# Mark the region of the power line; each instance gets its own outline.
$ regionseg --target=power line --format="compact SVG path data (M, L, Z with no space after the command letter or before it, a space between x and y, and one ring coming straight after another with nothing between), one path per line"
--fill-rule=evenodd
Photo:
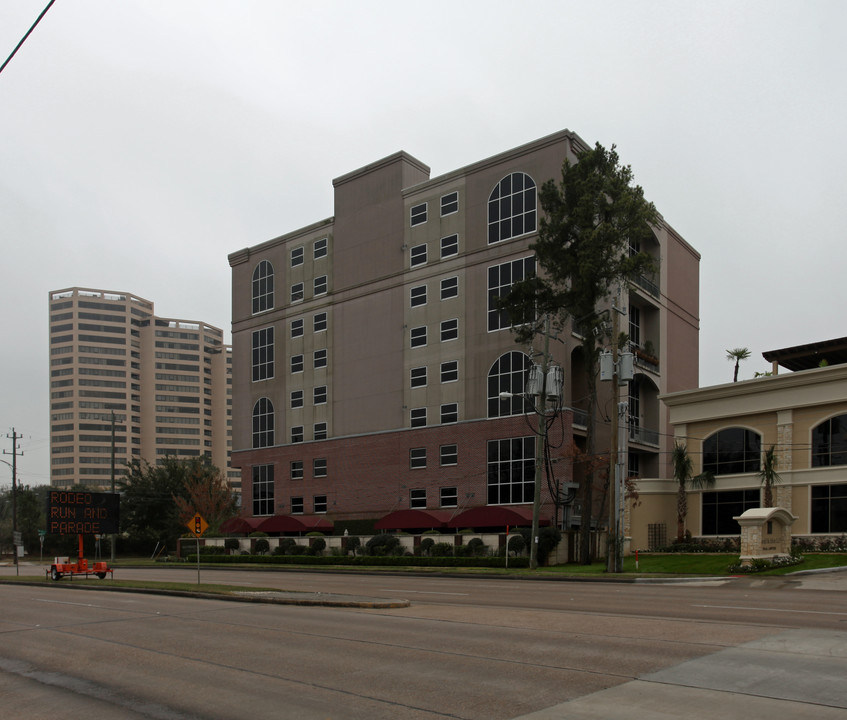
M0 74L2 72L38 24L53 4L54 4L55 0L50 0L48 4L40 14L33 24L26 33L0 68Z

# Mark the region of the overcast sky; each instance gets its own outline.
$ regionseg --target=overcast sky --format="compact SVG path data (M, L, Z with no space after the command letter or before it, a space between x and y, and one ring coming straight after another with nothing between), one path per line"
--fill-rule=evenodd
M333 215L331 179L402 149L430 166L434 177L567 127L591 144L615 145L663 217L700 252L700 385L732 381L726 349L743 346L753 351L740 378L768 369L762 351L847 335L842 304L825 299L843 292L847 199L847 65L844 38L847 2L748 2L475 0L290 2L276 0L58 0L0 76L0 231L2 239L2 346L0 360L0 448L10 453L12 427L23 436L18 467L23 484L49 483L48 292L75 285L130 292L154 302L156 314L231 328L229 253ZM0 0L0 60L6 59L46 4L47 0ZM10 484L9 468L0 468L0 486Z

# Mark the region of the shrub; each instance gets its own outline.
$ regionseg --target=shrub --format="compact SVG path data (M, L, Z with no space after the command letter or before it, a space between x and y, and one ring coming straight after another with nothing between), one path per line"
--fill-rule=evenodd
M313 554L318 555L322 554L326 547L326 541L322 536L314 539L311 544L311 549Z
M256 554L264 554L268 552L270 548L269 542L266 537L260 537L255 541L254 550Z
M228 551L236 551L240 549L240 544L238 538L226 538L224 542L224 548Z
M209 545L201 547L200 552L201 555L223 555L227 553L227 549L223 546L217 545Z
M545 565L550 554L558 545L561 540L561 531L557 528L547 526L539 529L539 538L536 557L539 565ZM520 532L527 546L532 541L530 528L522 528Z
M361 547L361 539L357 536L350 536L345 539L345 548L347 552L352 552L353 556L356 556L357 552Z
M440 542L438 543L434 543L430 551L431 557L443 557L452 556L454 553L454 545L446 542Z
M481 538L475 537L470 540L467 545L468 553L471 556L480 557L487 554L487 548Z
M513 552L517 555L523 552L526 546L526 542L523 536L519 534L516 534L509 537L507 546L509 552Z
M366 544L366 548L367 554L375 556L384 556L402 554L400 550L400 541L396 536L386 533L382 533L371 538Z
M431 537L422 538L419 548L422 555L430 555L435 542Z
M260 531L254 531L249 534L250 539L251 538L257 538L268 537L267 533Z

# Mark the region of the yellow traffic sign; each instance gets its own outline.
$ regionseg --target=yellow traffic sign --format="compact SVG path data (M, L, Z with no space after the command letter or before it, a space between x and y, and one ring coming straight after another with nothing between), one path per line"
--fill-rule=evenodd
M186 524L190 532L196 537L201 537L208 528L208 524L202 516L198 513L188 522Z

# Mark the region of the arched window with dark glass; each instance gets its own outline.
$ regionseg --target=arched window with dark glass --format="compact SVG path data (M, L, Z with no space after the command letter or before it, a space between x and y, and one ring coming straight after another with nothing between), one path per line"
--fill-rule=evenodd
M824 467L836 465L847 465L847 415L841 415L830 418L817 426L812 430L812 467Z
M274 272L273 267L269 261L263 260L258 264L254 270L252 278L252 313L255 314L272 309L274 305Z
M733 427L721 430L706 438L703 442L703 472L711 472L714 476L758 472L761 464L761 435L751 430L739 427Z
M488 387L487 391L488 405L488 417L492 418L518 415L531 411L524 398L518 394L524 392L532 363L529 357L520 351L511 351L499 357L492 366L488 374ZM503 392L513 393L513 397L501 399L499 394Z
M274 442L274 408L270 399L263 397L258 400L254 406L252 417L252 446L254 449L273 446Z
M537 231L537 189L534 180L528 175L522 172L513 172L502 179L495 187L489 197L488 204L488 243L492 244Z

